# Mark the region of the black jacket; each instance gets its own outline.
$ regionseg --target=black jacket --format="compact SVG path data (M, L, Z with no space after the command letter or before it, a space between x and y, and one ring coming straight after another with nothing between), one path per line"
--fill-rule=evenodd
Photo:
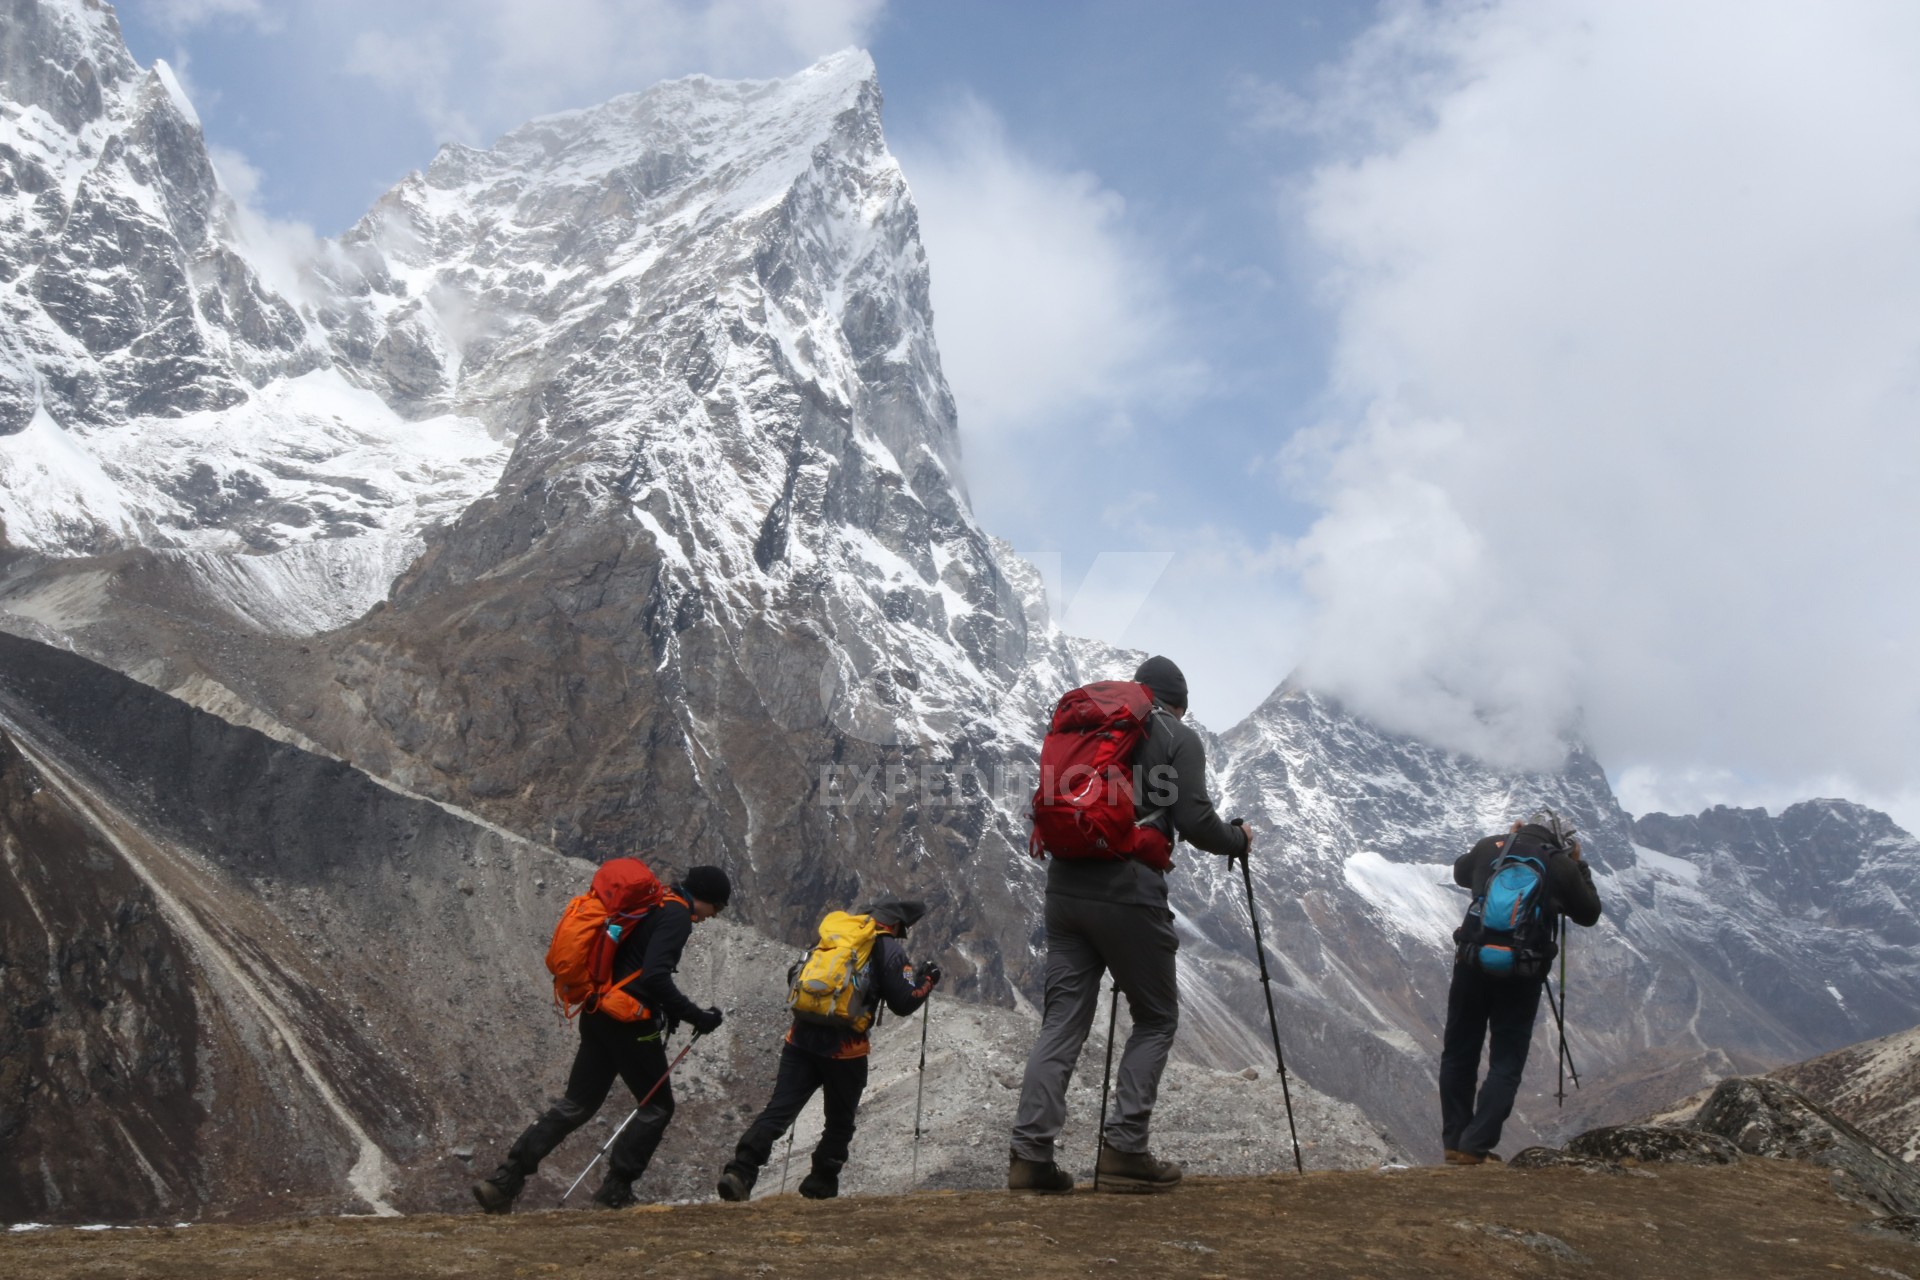
M1554 917L1562 914L1584 928L1596 925L1602 913L1602 905L1596 891L1589 866L1557 848L1550 833L1540 826L1523 826L1518 834L1519 852L1544 857L1545 879L1549 895L1549 929L1557 926ZM1478 896L1485 887L1494 860L1502 853L1509 836L1502 834L1483 838L1453 864L1454 881Z
M642 975L624 988L658 1016L663 1015L671 1022L684 1021L699 1008L676 986L673 977L694 924L690 908L679 902L669 900L647 914L621 941L615 953L611 974L616 983L639 969ZM673 891L684 899L689 897L685 890L676 886Z
M1137 811L1142 818L1159 811L1158 825L1205 852L1228 856L1239 855L1248 846L1245 833L1221 819L1208 792L1205 747L1197 733L1156 701L1146 736L1133 761ZM1167 904L1166 874L1135 861L1054 858L1049 861L1047 893L1069 897L1165 908Z
M886 1007L897 1016L906 1017L917 1011L932 991L931 983L924 990L915 986L914 967L900 939L884 932L875 939L875 954L872 959L877 990ZM866 1056L870 1050L869 1033L801 1021L795 1018L786 1040L794 1047L823 1057L844 1059Z

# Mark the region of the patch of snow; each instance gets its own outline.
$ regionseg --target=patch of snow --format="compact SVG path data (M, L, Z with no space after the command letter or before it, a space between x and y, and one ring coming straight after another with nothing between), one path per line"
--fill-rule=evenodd
M1636 843L1632 847L1636 862L1653 872L1688 886L1698 886L1701 879L1701 868L1686 859L1654 851Z
M191 552L169 553L181 559L198 582L248 624L264 632L292 636L312 635L348 624L386 597L390 585L418 556L424 545L418 536L376 534L301 543L267 555Z
M125 489L110 476L93 453L51 417L41 405L25 430L0 439L0 521L4 521L7 537L16 546L50 549L93 546L111 540L132 541L138 537L138 524Z
M1345 860L1341 871L1348 886L1379 908L1389 922L1404 932L1423 941L1449 943L1462 918L1465 904L1449 887L1452 883L1452 867L1447 864L1390 862L1373 850L1361 850Z

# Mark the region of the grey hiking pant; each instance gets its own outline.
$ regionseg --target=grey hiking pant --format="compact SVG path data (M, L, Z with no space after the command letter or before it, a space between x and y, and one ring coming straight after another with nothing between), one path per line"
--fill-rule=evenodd
M1159 1081L1170 1053L1178 1023L1177 940L1171 916L1165 908L1048 895L1045 910L1047 953L1043 1022L1027 1063L1011 1144L1012 1153L1026 1159L1050 1163L1065 1118L1067 1086L1100 1004L1103 971L1110 973L1127 1000L1133 1024L1119 1064L1115 1106L1109 1114L1105 1141L1120 1152L1146 1152L1149 1126Z

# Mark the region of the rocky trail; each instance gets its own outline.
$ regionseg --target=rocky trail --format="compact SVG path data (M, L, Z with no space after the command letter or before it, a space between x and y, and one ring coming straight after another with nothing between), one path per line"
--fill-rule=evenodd
M1080 1193L1060 1198L1016 1197L1003 1192L938 1192L811 1203L790 1195L738 1205L647 1206L621 1212L537 1211L506 1217L422 1215L399 1219L318 1218L180 1228L16 1230L0 1240L0 1274L56 1280L102 1277L622 1277L1060 1277L1081 1275L1411 1277L1690 1275L1698 1277L1920 1276L1920 1245L1892 1231L1868 1227L1866 1213L1831 1194L1825 1169L1793 1162L1748 1158L1724 1167L1663 1166L1596 1174L1575 1169L1437 1168L1193 1180L1172 1195L1150 1198Z

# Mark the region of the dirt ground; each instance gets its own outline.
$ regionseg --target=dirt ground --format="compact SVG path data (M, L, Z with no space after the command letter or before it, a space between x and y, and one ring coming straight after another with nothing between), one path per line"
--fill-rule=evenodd
M743 1205L648 1206L620 1212L543 1211L490 1219L481 1215L285 1220L246 1225L17 1231L0 1238L0 1276L57 1280L121 1278L488 1277L916 1277L959 1278L1106 1276L1244 1277L1665 1276L1763 1278L1844 1275L1920 1279L1920 1244L1860 1229L1868 1214L1831 1194L1824 1170L1751 1158L1732 1168L1660 1167L1619 1176L1558 1169L1521 1172L1495 1167L1194 1180L1173 1194L1149 1198L1080 1192L1050 1199L985 1191L861 1197L817 1204L790 1195Z

